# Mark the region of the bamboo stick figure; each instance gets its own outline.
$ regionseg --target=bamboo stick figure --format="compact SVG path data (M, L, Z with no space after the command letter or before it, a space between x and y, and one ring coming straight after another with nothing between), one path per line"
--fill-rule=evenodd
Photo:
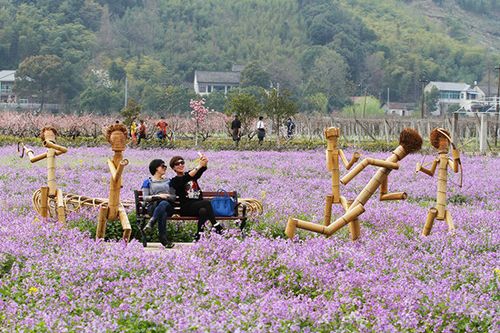
M57 188L55 173L56 165L56 161L55 157L67 152L67 148L60 145L56 144L57 130L53 127L47 126L42 128L40 134L43 144L47 148L47 152L35 156L33 150L22 144L23 148L32 163L45 159L47 159L47 186L41 187L41 215L43 219L47 219L49 207L49 199L55 199L57 208L56 212L57 214L58 222L65 223L65 207L62 190Z
M285 232L288 237L292 238L297 228L305 229L330 236L344 226L352 222L365 211L364 206L378 188L380 187L380 200L401 200L407 197L406 193L402 192L388 193L387 178L391 171L399 168L399 162L407 155L420 149L422 144L422 139L416 130L405 128L400 135L399 145L386 160L366 158L341 179L341 183L345 185L364 169L368 165L379 166L378 170L365 187L348 208L345 214L339 218L333 223L327 226L317 224L296 219L289 219L287 225Z
M446 208L446 199L448 166L456 173L458 173L461 166L460 158L460 154L454 145L450 137L449 132L442 128L435 128L430 135L430 142L438 151L438 157L433 161L430 169L426 168L417 162L416 169L417 174L420 171L432 177L435 173L437 166L438 168L438 173L436 206L431 208L428 213L427 218L422 233L422 235L426 236L430 234L435 219L440 220L445 220L448 226L449 231L453 231L455 229L451 214ZM449 146L452 145L452 159L448 159Z
M116 123L108 127L106 133L106 138L111 145L114 155L112 159L108 159L108 165L111 173L109 199L107 203L103 204L100 208L98 216L98 224L96 234L96 239L104 238L105 234L107 221L119 219L121 223L123 231L123 239L128 242L131 232L131 226L124 208L120 201L120 193L122 181L122 174L125 166L128 165L128 160L123 158L123 152L126 147L127 133L127 129L124 125Z
M348 161L342 149L337 148L338 139L340 136L340 128L331 127L324 130L327 143L326 158L327 168L332 174L332 194L326 196L326 202L324 224L326 226L330 225L331 221L332 203L341 204L345 211L347 211L350 203L346 198L340 195L340 187L339 180L340 176L339 165L339 156L347 171L359 160L360 154L357 152L354 153L350 161ZM356 219L349 224L351 239L355 240L359 237L360 231L359 221Z
M350 161L348 161L342 149L337 148L338 139L340 136L340 129L334 127L326 128L324 132L327 143L326 156L326 163L327 169L331 172L332 186L332 193L326 196L326 201L323 225L328 226L331 222L332 204L341 204L346 211L348 208L348 202L344 197L340 195L340 177L339 156L348 171L361 155L357 152L354 153ZM351 237L354 241L359 235L359 221L355 220L350 226Z

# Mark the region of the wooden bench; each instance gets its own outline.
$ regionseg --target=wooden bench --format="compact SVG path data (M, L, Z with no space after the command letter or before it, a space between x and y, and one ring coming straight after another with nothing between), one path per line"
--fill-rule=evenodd
M136 222L140 232L143 245L145 248L147 245L147 237L142 230L146 223L151 217L148 213L146 203L144 199L142 190L134 190L134 194L136 210ZM237 193L236 191L227 192L227 194L234 199L236 203L234 213L232 216L216 216L216 220L221 221L240 221L239 227L242 231L246 225L247 217L247 206L243 203L239 203ZM174 203L170 202L174 208L174 215L170 217L166 221L190 221L192 220L197 221L199 217L193 216L182 216L180 213L180 203L177 199ZM207 192L203 191L203 199L210 200L221 193L216 192Z

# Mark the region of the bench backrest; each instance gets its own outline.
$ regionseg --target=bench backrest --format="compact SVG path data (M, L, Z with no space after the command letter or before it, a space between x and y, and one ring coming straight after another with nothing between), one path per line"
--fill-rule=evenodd
M134 194L136 209L136 216L143 216L148 214L146 203L144 199L142 190L134 190ZM209 191L203 191L203 199L210 200L213 198L222 194L221 192ZM236 206L238 203L238 197L236 191L229 191L224 193L231 197L235 200ZM174 211L175 213L179 214L180 208L180 203L178 199L173 203ZM238 211L236 207L234 216L238 216Z

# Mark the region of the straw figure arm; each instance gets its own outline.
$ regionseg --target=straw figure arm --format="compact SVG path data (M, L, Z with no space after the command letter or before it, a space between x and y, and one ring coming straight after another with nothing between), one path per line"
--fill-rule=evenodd
M380 201L395 200L404 200L407 198L407 194L404 192L396 192L388 193L388 179L387 177L382 180L382 182L380 188Z
M399 169L399 163L385 160L370 158L365 158L354 168L340 180L342 184L347 185L349 182L369 165L373 165L374 166L387 168L391 170L395 170Z
M51 148L55 150L57 155L60 155L67 152L68 150L67 148L57 144L49 140L45 140L43 143L43 145L47 148ZM60 153L58 154L57 153L58 151Z
M432 177L434 176L436 168L439 163L439 159L437 157L432 163L431 167L428 169L423 166L420 162L416 164L416 168L415 172L418 173L419 171Z
M108 166L112 177L111 181L116 183L121 177L123 173L125 165L126 166L130 162L126 159L121 160L119 164L117 169L113 161L114 160L108 159Z
M31 163L35 163L36 162L44 159L47 157L47 153L43 153L38 155L35 155L33 150L22 143L19 143L18 146L18 152L22 153L21 154L21 159L24 155L25 152L27 154L29 158Z
M342 161L347 171L348 170L359 160L359 159L361 155L357 152L354 153L350 161L348 161L342 149L339 149L339 154Z

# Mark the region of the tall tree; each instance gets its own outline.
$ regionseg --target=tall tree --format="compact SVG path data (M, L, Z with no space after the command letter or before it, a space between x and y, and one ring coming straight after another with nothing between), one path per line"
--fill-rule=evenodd
M61 59L55 55L43 55L41 56L33 56L26 59L20 64L16 74L16 78L14 86L14 91L19 95L28 95L30 96L37 95L40 101L40 110L42 110L46 100L57 100L63 89L62 83L64 80L64 65Z

